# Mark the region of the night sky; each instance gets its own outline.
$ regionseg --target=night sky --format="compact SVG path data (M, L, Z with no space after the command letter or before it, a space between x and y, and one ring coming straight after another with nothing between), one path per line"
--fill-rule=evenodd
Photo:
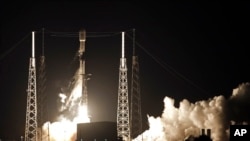
M139 57L142 104L143 127L147 129L147 114L154 116L160 116L163 109L163 97L168 96L174 98L177 102L183 99L187 99L192 102L210 98L217 95L223 95L227 98L232 94L232 90L242 83L250 81L249 33L249 3L243 2L222 3L218 2L202 3L173 3L169 2L163 3L121 2L66 2L34 3L21 4L1 3L1 11L0 86L0 138L18 138L24 135L26 111L26 101L27 95L29 59L31 55L31 32L36 30L36 54L37 68L41 51L42 37L41 29L45 29L44 41L46 62L46 89L49 120L53 122L57 118L58 95L67 84L76 70L79 60L74 58L79 47L78 32L82 27L87 31L86 48L86 73L92 73L91 79L88 83L89 105L89 111L93 121L116 121L116 111L119 71L119 64L121 52L121 34L115 34L111 36L99 36L126 31L126 38L125 45L130 85L131 72L132 40L133 33L131 29L135 29L136 51ZM51 34L59 31L63 34Z

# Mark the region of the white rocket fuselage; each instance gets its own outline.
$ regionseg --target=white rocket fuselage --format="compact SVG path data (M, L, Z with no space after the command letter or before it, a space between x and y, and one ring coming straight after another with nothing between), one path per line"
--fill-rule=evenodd
M86 34L85 30L80 30L79 35L80 46L79 49L78 54L79 52L79 64L80 62L79 69L79 76L82 82L81 81L82 85L82 104L87 105L87 97L86 86L87 88L86 84L86 80L85 76L86 78L85 71L85 57L84 59L85 48Z

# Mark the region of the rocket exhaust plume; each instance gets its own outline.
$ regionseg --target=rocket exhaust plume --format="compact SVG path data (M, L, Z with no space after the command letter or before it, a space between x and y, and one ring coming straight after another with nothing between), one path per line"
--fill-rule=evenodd
M82 95L81 96L82 88L82 81L78 74L79 74L79 69L76 73L75 78L76 76L76 81L70 94L68 98L66 94L60 93L59 96L61 99L61 104L62 104L60 108L61 115L58 116L57 121L52 123L48 122L46 122L43 126L43 140L46 141L75 141L76 139L76 134L77 124L80 123L86 123L90 122L90 120L88 115L88 111L87 106L81 103ZM49 135L49 140L48 138Z
M43 140L46 141L74 141L76 140L76 136L77 124L80 123L85 123L90 122L90 119L88 115L87 90L87 80L89 79L86 74L85 76L85 62L84 58L85 46L85 30L81 30L79 33L79 37L80 45L78 53L79 59L79 68L75 74L74 77L74 82L70 83L70 84L72 88L70 92L71 93L60 93L59 96L61 99L61 105L60 109L61 115L59 115L57 121L52 123L48 122L45 123L43 127Z
M149 129L147 130L136 138L132 140L135 141L154 141L176 141L183 140L189 136L193 136L198 137L201 133L201 129L211 129L211 133L209 133L213 141L229 141L229 130L230 124L240 123L241 124L249 124L250 116L250 111L246 108L250 106L249 102L250 98L250 83L243 83L233 90L232 96L228 99L221 95L205 100L192 103L185 99L181 101L178 108L174 106L174 99L167 97L164 98L164 111L160 117L156 117L148 116Z

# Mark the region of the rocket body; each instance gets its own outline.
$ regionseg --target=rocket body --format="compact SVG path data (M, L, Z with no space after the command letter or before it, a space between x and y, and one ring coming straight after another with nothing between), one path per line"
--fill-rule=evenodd
M79 35L80 46L79 51L79 56L83 57L83 55L85 51L85 47L86 35L86 31L84 30L80 30Z
M79 35L80 46L79 49L78 53L79 53L79 78L80 76L82 83L81 81L82 85L82 99L81 101L83 105L87 105L87 90L86 81L85 66L85 56L84 58L85 48L86 34L85 30L80 30Z

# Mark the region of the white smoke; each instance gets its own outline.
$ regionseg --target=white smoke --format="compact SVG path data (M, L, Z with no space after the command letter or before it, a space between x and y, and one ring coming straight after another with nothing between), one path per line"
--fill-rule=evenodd
M230 118L231 121L232 119L234 123L238 123L244 124L242 123L246 124L246 122L249 122L250 118L250 110L246 107L250 107L250 83L247 83L239 85L239 87L234 89L232 95L229 100L228 104L230 108L229 110L228 108L228 114Z
M59 96L61 104L60 108L59 109L60 115L58 116L56 121L52 123L48 122L46 122L43 126L42 133L42 137L43 141L74 141L76 140L77 124L80 123L86 123L90 122L90 118L89 118L87 106L81 103L83 87L82 89L82 79L79 75L79 70L75 73L74 79L75 81L71 85L72 88L68 94L60 93Z
M249 116L250 112L246 107L250 106L249 102L250 98L250 83L243 83L233 90L232 96L228 100L223 96L216 96L212 98L205 100L192 103L185 99L180 102L179 107L174 107L174 99L166 96L164 99L164 110L161 117L156 117L148 116L149 127L150 128L133 140L136 141L141 141L143 138L143 141L179 141L184 139L189 136L193 136L198 137L201 133L201 129L211 129L211 139L214 141L229 141L229 128L231 123L235 123L248 124L249 120L250 120Z
M250 107L250 83L243 83L233 90L231 97L227 99L223 96L218 96L205 100L192 103L185 99L180 102L178 107L174 107L175 100L166 96L164 99L164 109L162 115L159 117L148 116L149 129L135 139L132 140L137 141L181 141L190 136L198 137L201 133L201 129L211 129L211 137L213 141L229 141L229 124L248 124L250 119L250 112L246 107ZM43 140L58 141L64 140L67 141L74 141L76 138L76 127L77 123L86 122L90 122L88 116L87 107L80 105L80 101L82 88L78 77L69 97L60 93L61 101L64 107L63 110L68 109L69 113L63 113L59 116L57 121L52 123L48 122L43 125ZM68 115L74 115L72 117Z

